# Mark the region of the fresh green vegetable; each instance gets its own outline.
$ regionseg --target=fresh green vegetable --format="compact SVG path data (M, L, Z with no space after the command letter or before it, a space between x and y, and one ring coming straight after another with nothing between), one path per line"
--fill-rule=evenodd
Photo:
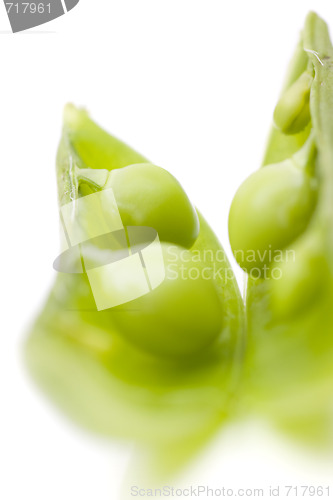
M249 273L246 299L249 340L244 378L244 390L253 411L265 413L278 425L304 440L317 444L331 444L333 380L333 164L333 51L326 24L315 13L309 13L281 98L275 110L274 119L279 128L273 127L269 140L262 169L245 182L236 195L230 214L230 234L233 250L251 248L257 255L270 245L279 252L279 259L264 262L269 266L269 275L258 278ZM251 266L238 261L247 271L251 271Z
M310 92L313 81L313 77L309 72L305 71L297 80L288 87L281 97L274 111L274 120L277 127L285 134L295 134L300 132L305 129L311 119L310 110Z
M177 180L168 172L163 169L150 164L139 164L128 166L124 168L112 171L108 184L114 191L122 220L125 225L151 226L157 230L160 240L170 242L190 248L198 237L199 231L199 221L197 213Z
M312 136L301 150L290 158L278 163L269 165L251 175L239 188L232 202L229 217L229 234L231 244L236 260L243 269L250 273L255 269L262 271L264 266L269 267L272 261L280 256L279 252L287 247L305 230L314 211L316 204L318 183L314 173L315 151Z
M133 310L128 311L128 306L124 304L114 309L114 322L118 330L124 337L145 350L161 356L177 356L187 357L191 354L199 354L218 339L223 329L223 304L216 289L212 284L211 270L205 272L205 263L196 260L194 267L191 254L176 246L163 245L162 249L167 273L164 282L150 293L139 298L133 302ZM190 279L192 274L195 279Z
M167 171L153 165L123 143L110 136L92 121L86 112L69 105L65 109L63 134L57 157L57 176L60 208L70 214L69 226L79 225L89 243L80 243L74 269L84 260L86 272L59 272L52 291L29 336L26 347L27 362L32 375L52 399L77 422L98 433L130 439L154 450L154 456L164 457L163 468L175 467L186 458L216 430L227 416L240 372L244 338L244 318L243 303L233 274L223 249L205 220L192 206L180 184ZM95 237L97 226L112 216L105 201L109 201L111 187L128 237L133 227L151 226L158 233L161 243L150 247L150 267L144 267L151 283L158 280L158 262L161 254L165 270L165 279L147 293L114 307L97 311L89 275L91 264L95 262L94 285L109 298L137 287L136 278L130 273L122 280L109 280L106 268L101 265L106 252L105 241ZM85 212L79 209L82 200L96 200ZM122 232L117 231L116 250L120 252ZM140 250L148 243L141 234ZM135 245L131 250L131 257L138 255ZM155 465L163 462L154 459Z
M134 441L144 449L150 472L176 470L214 433L233 411L233 400L237 394L240 408L267 416L278 426L303 439L315 443L332 444L333 344L333 50L325 23L315 13L310 13L291 65L286 83L274 113L274 121L262 167L241 185L231 205L229 220L230 243L237 261L248 274L246 300L248 337L246 358L244 363L244 307L235 279L223 249L203 217L192 205L183 189L174 177L107 133L92 121L86 112L69 105L65 109L63 133L57 157L57 176L60 211L69 226L58 263L61 270L43 310L34 325L26 344L27 365L38 384L74 421L95 432ZM112 266L125 254L135 263L140 263L140 275L130 272L118 279ZM134 295L128 300L116 301L129 291ZM102 229L110 224L114 226L109 235ZM132 246L132 234L140 235ZM243 383L240 390L239 380L242 373ZM165 272L161 279L161 261ZM142 275L147 289L142 288Z

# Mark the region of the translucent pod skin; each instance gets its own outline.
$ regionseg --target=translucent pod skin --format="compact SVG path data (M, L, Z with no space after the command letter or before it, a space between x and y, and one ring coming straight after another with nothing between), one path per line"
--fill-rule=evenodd
M158 233L160 240L177 244L189 248L193 245L199 233L199 222L197 214L194 208L179 182L166 170L148 163L143 163L128 166L111 172L108 186L112 188L115 195L120 215L125 226L146 226L153 227Z
M191 253L180 247L163 244L162 248L166 275L164 281L150 293L112 310L112 320L115 326L122 336L144 351L167 358L192 356L200 353L211 344L221 334L223 323L223 303L218 294L209 266L191 257ZM156 246L156 259L158 263L159 250Z
M313 79L312 75L305 71L283 94L275 108L274 115L274 121L277 127L285 134L296 134L302 131L307 126L311 119L310 108L310 92Z
M299 236L305 229L308 224L314 210L317 198L317 181L300 167L295 166L292 160L287 160L278 164L271 165L259 170L246 179L237 191L232 203L229 216L229 235L232 250L239 265L248 272L255 268L260 269L270 265L275 252L283 249Z

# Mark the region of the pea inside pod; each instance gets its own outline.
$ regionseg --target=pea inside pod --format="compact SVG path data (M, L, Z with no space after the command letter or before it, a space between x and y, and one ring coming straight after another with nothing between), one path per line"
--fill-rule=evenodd
M104 189L112 188L124 226L151 226L157 231L160 241L176 243L174 246L163 242L162 247L165 272L165 277L162 283L148 294L112 309L107 314L110 322L115 325L121 336L143 350L159 356L168 357L191 356L197 354L214 340L222 330L222 305L212 278L209 266L205 266L197 256L193 261L193 255L183 247L191 247L198 236L200 226L197 213L177 180L165 170L150 164L137 164L109 172L105 170L77 169L79 191L85 184L91 190L95 188ZM116 281L110 293L101 267L96 285L107 302L108 295L118 296L124 288L134 289L138 286L134 276L128 275L127 283ZM150 247L150 273L159 275L160 250L159 243ZM131 247L131 253L135 252L135 247Z
M178 181L168 171L154 165L146 163L131 165L111 172L106 186L113 189L122 220L125 226L151 226L157 231L161 241L174 243L188 248L192 246L199 233L199 223L198 216L188 197Z
M78 185L78 196L86 196L100 190L112 188L122 221L125 226L146 226L154 228L157 232L160 240L190 248L198 237L200 227L198 215L186 193L175 177L166 170L149 163L140 163L107 172L104 168L99 170L76 167L76 174Z
M274 121L277 127L285 134L295 134L301 132L307 126L311 119L310 108L310 93L313 77L310 71L305 71L282 95L274 111Z
M160 356L170 358L186 357L200 354L205 349L214 342L223 329L223 308L209 267L192 256L190 252L180 247L163 244L162 248L165 268L165 278L163 283L146 295L115 308L112 312L112 320L123 337L145 351ZM159 258L159 249L155 246L156 257L157 263ZM155 255L150 255L153 260Z
M242 184L236 193L231 205L229 216L229 234L231 246L235 257L239 265L247 272L255 270L259 272L269 267L274 259L278 257L278 253L284 249L304 231L310 220L316 205L318 185L314 172L316 149L313 136L311 136L303 148L291 158L279 163L266 166L253 174Z

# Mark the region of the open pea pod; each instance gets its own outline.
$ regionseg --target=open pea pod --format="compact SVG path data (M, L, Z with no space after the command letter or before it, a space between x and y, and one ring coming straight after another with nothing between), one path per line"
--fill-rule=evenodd
M247 402L257 412L264 413L276 424L302 440L319 445L332 445L333 396L333 51L326 24L314 13L309 13L301 38L291 65L286 83L274 113L275 124L270 135L262 168L247 179L236 194L230 210L229 229L231 242L235 256L248 275L246 303L249 340L246 361L244 392Z
M85 111L70 105L65 108L63 133L57 157L57 171L59 202L63 233L61 255L56 261L57 278L49 297L26 342L26 359L30 372L49 397L76 422L97 433L132 440L163 455L165 470L187 458L218 428L227 416L238 379L242 360L244 333L243 303L233 274L222 247L204 219L194 208L179 183L166 171L149 163L145 158L108 134L93 122Z

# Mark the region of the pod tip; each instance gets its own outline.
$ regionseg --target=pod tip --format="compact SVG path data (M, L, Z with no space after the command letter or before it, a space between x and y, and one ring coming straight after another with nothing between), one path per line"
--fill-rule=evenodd
M72 103L67 103L64 108L63 116L63 120L65 125L70 127L71 128L76 128L78 124L82 118L86 118L88 115L88 113L86 109L77 107Z

